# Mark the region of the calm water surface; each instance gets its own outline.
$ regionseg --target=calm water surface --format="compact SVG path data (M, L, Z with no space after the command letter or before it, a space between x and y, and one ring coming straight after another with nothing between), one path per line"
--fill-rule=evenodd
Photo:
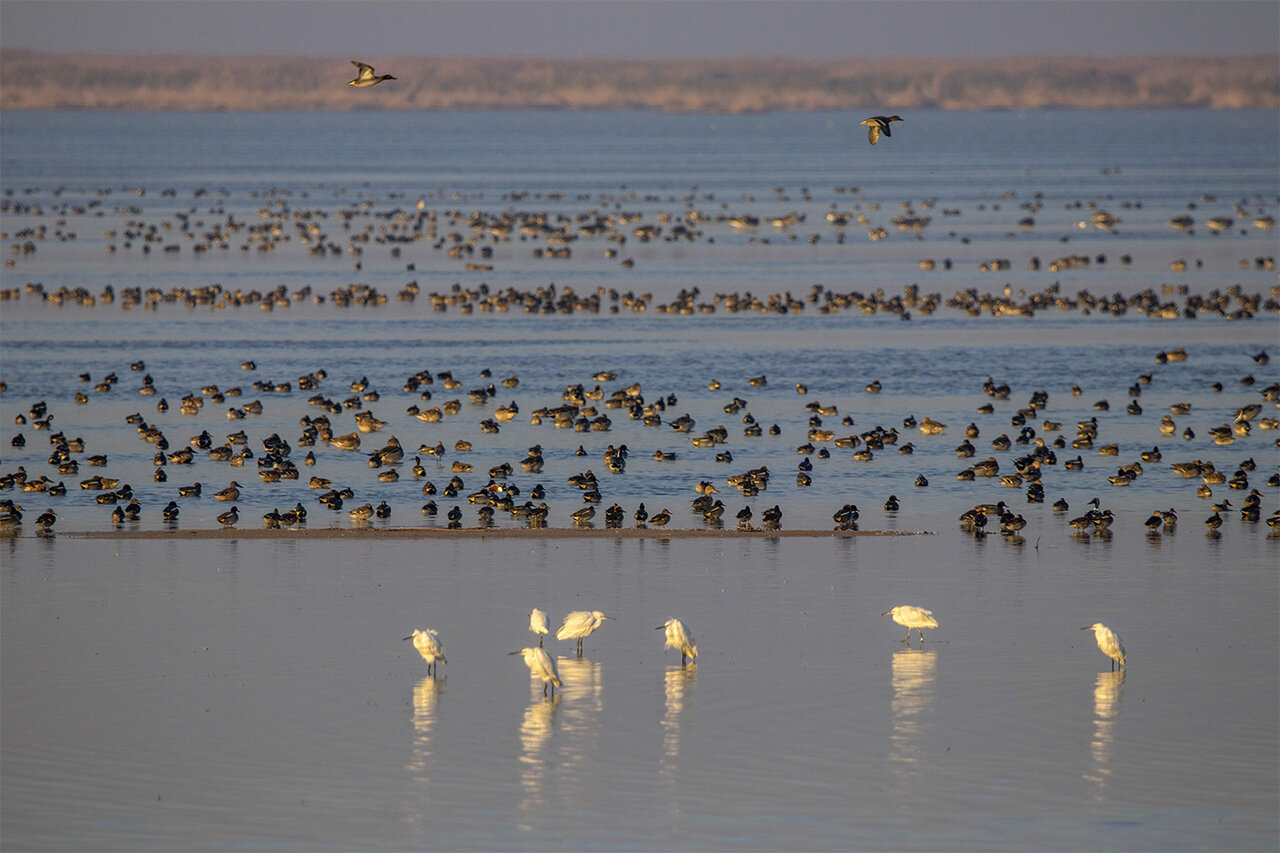
M905 538L737 540L200 543L13 540L7 547L3 580L5 837L18 848L705 848L1267 848L1276 834L1276 644L1268 624L1278 592L1271 542L1212 540L1191 529L1156 546L1136 534L1086 544L1062 537L1033 549L978 543L957 533ZM583 661L572 659L572 641L547 640L565 685L552 702L509 651L533 642L524 625L534 604L558 618L570 609L597 608L617 617L588 639ZM932 607L941 625L911 649L882 610L907 600ZM683 669L653 629L672 614L686 620L700 643L700 661ZM450 659L435 682L403 636L415 625L438 628ZM1081 623L1111 623L1124 636L1132 669L1113 674Z
M1280 834L1277 539L1236 512L1248 492L1216 484L1208 500L1168 465L1208 459L1228 476L1251 459L1264 519L1277 508L1275 432L1255 427L1224 447L1209 436L1279 378L1277 315L1166 320L1074 310L995 319L945 308L904 321L895 313L657 313L678 291L807 295L816 283L837 293L1037 293L1131 295L1149 288L1180 306L1186 292L1273 295L1275 238L1249 221L1277 210L1280 124L1271 112L1175 112L915 114L872 150L852 115L656 116L647 114L213 115L6 114L0 128L0 232L37 250L7 254L0 311L0 471L65 482L66 496L6 490L27 512L18 536L0 541L0 837L12 849L1082 849L1274 849ZM305 503L309 528L354 528L348 507L387 500L393 515L373 527L441 527L452 503L478 524L465 495L540 443L546 469L510 478L525 492L544 484L553 528L567 528L583 498L567 478L591 467L600 477L603 506L670 508L675 529L707 526L688 506L697 481L718 483L729 512L781 505L785 530L829 530L836 507L858 503L863 530L929 531L931 535L832 539L108 540L74 535L112 530L108 506L77 484L96 472L131 484L144 513L122 529L166 531L158 509L193 481L206 495L182 501L178 529L211 529L225 507L209 494L238 479L243 527L259 527L262 513ZM320 444L300 480L271 483L202 454L156 482L155 451L125 419L136 411L166 434L171 453L205 430L218 443L242 428L254 453L275 432L301 457L299 419L320 414L296 379L323 368L320 393L339 402L361 378L381 397L356 401L389 423L351 453ZM708 214L695 241L579 239L568 260L534 256L540 238L489 243L493 256L452 258L442 249L473 213L540 210L554 222L606 211L669 224L694 209ZM530 413L601 371L604 395L634 383L705 430L723 423L730 440L711 449L612 409L607 433L530 424ZM376 287L389 303L344 309L303 297L277 309L55 304L38 292L209 287L235 292ZM996 457L1004 474L1033 444L992 447L1037 390L1049 394L1027 438L1068 443L1043 470L1044 504L991 478L960 482L956 447L974 423L976 460ZM584 661L550 639L565 686L550 702L515 656L534 605L557 621L570 609L599 609L617 618L587 640ZM563 315L433 311L428 293L550 287L604 295L604 310ZM813 424L808 402L837 407L821 424L840 436L896 427L901 436L867 462L797 453ZM291 240L196 253L178 231L276 218ZM1020 537L973 539L955 519L975 503L1001 500L1027 520ZM419 208L438 213L441 243L348 242ZM50 464L48 436L59 431L110 462L69 476ZM901 602L932 608L941 624L915 649L882 611ZM439 628L450 660L434 682L404 637L414 626ZM683 669L653 628L676 615L698 636L701 660ZM1122 634L1133 669L1113 674L1084 626L1100 620ZM471 463L460 498L423 517L424 482L446 483L453 460ZM380 482L367 457L392 434L410 451L397 483ZM313 473L356 492L341 512L322 509L306 482ZM1068 527L1094 496L1116 516L1110 535ZM344 250L317 258L301 241L296 222L314 221ZM212 384L245 392L181 416L177 401ZM774 473L765 492L741 497L725 479L763 464ZM1078 422L1093 419L1116 456L1070 447ZM1164 457L1123 489L1106 478L1158 445ZM609 314L609 290L653 294L650 312ZM474 443L410 475L418 445ZM865 214L887 237L827 223L831 211ZM426 425L406 412L458 398L460 413ZM1142 523L1153 509L1177 509L1178 528L1148 536ZM465 392L513 374L520 384L476 405ZM430 402L402 387L419 370L436 374ZM522 414L489 434L478 425L513 401ZM890 223L905 211L933 217L918 236ZM1224 130L1213 149L1186 143L1207 121ZM626 473L605 473L604 449L625 443ZM36 536L33 519L47 507L60 516L53 537ZM1215 537L1201 523L1223 499L1233 503ZM949 424L935 437L904 424L909 415ZM744 231L715 218L746 213L767 223ZM1048 259L1087 255L1089 264L1051 272ZM29 410L42 399L55 420L39 431ZM263 413L232 420L227 409L258 399ZM335 433L354 431L353 406L333 415ZM1088 224L1099 208L1119 219L1108 231ZM1203 222L1213 215L1237 220L1215 237ZM983 393L987 377L1012 388L1004 400ZM809 456L813 485L797 485L796 465ZM745 436L745 414L778 435ZM1186 362L1157 363L1158 352L1186 348ZM1195 218L1195 234L1167 227L1183 213ZM1175 436L1157 425L1180 402ZM805 220L780 229L766 221L791 212ZM394 296L412 280L422 293L411 303ZM369 121L381 122L383 145L369 146Z

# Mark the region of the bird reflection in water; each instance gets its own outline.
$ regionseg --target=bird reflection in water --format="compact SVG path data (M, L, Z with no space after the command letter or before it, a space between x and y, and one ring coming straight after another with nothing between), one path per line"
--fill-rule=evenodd
M695 682L697 674L697 666L669 666L665 674L665 713L661 723L664 734L664 758L673 760L679 756L681 731L680 717L685 707L687 697ZM668 763L664 760L664 771Z
M566 784L577 786L591 777L587 771L598 754L603 704L602 665L585 658L558 657L557 665L562 684L558 694L563 698L559 724L561 736L556 741L560 746L560 770L572 771L559 774ZM565 792L568 796L579 797L586 791L574 790Z
M544 787L549 763L546 756L546 750L555 728L556 712L561 700L559 696L545 698L539 695L526 708L519 732L521 747L520 761L522 766L520 781L523 796L520 801L520 810L530 816L543 815L545 802ZM518 827L525 832L535 832L543 828L523 821Z
M665 674L665 712L661 722L663 734L663 750L659 770L668 798L668 808L673 816L683 810L683 801L678 786L680 779L680 758L683 735L681 719L696 682L697 672L696 664L667 667Z
M1110 774L1115 742L1115 728L1127 670L1122 669L1112 672L1099 672L1096 678L1094 692L1094 724L1090 747L1092 762L1092 771L1083 777L1092 784L1095 799L1100 801L1104 799Z
M921 740L925 730L920 715L929 709L934 700L937 659L937 652L933 650L926 651L907 647L894 653L891 658L893 698L891 702L893 729L889 759L898 770L901 792L905 792L920 760Z
M412 761L407 767L414 775L415 780L426 781L425 772L428 759L430 755L430 744L432 733L436 720L436 704L447 680L447 676L438 679L428 676L420 680L415 686L413 693L413 725L415 730Z
M427 819L426 805L428 798L427 789L430 784L428 772L431 755L431 741L436 722L437 702L447 680L447 675L437 679L427 676L417 682L413 691L413 713L412 720L414 731L410 762L405 766L410 775L412 793L407 800L406 821L415 827L425 827Z

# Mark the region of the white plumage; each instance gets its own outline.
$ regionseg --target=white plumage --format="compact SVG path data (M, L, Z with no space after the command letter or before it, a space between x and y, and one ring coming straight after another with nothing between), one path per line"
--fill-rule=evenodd
M577 638L577 655L582 656L582 639L594 632L601 625L604 620L614 618L605 615L600 611L572 611L566 615L563 622L556 635L558 640Z
M912 629L919 631L921 643L923 643L923 628L937 628L938 624L931 611L920 607L908 605L898 605L886 611L880 615L892 615L893 621L900 625L908 627L908 633L905 642L909 642Z
M402 639L413 641L413 645L428 664L428 672L434 676L437 668L432 665L437 661L447 664L443 644L438 641L438 631L431 629L414 629L411 635Z
M539 636L539 647L543 646L543 636L549 632L549 628L547 620L547 613L535 607L530 614L529 630Z
M688 658L696 660L698 653L698 647L692 634L678 618L670 618L655 630L665 630L665 646L682 651L682 666Z
M522 654L526 665L529 669L532 677L539 678L543 681L543 691L546 696L549 685L552 696L554 693L554 688L561 685L554 661L541 647L528 647L521 650L509 653L510 655Z
M1112 659L1112 669L1115 669L1117 663L1122 667L1126 666L1126 653L1120 636L1100 622L1086 626L1080 630L1093 630L1098 647L1105 654Z

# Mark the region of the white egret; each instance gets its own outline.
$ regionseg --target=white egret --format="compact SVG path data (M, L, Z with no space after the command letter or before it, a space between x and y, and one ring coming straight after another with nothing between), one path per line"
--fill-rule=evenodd
M583 652L583 638L591 634L607 619L614 619L598 611L574 611L567 614L556 635L557 639L561 640L573 638L577 638L577 653L580 658Z
M435 677L438 666L432 666L437 661L447 664L444 647L438 640L438 631L431 629L414 629L411 635L402 639L413 641L413 645L428 664L428 672Z
M909 642L911 630L915 629L919 632L921 643L923 643L923 628L938 628L938 623L931 611L923 608L907 605L898 605L886 611L880 615L892 615L893 621L900 625L908 627L908 633L904 642Z
M1105 654L1112 659L1112 670L1116 668L1117 663L1122 667L1126 667L1126 653L1120 637L1103 623L1094 623L1080 630L1093 630L1098 647Z
M543 646L543 636L549 632L549 628L547 620L547 614L540 609L534 608L530 615L529 630L539 636L539 647Z
M665 646L680 650L682 654L682 667L688 658L696 660L698 653L697 644L692 634L678 618L669 618L663 625L659 626L654 630L665 630Z
M531 676L539 678L543 681L544 695L547 695L548 685L550 685L551 696L554 696L554 688L561 685L553 659L540 647L527 647L520 650L508 653L512 655L522 654L526 665L530 669Z

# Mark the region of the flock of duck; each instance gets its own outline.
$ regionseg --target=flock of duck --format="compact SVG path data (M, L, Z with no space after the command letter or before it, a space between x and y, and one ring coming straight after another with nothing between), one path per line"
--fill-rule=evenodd
M768 204L793 207L783 214L734 209L763 202L752 195L726 202L710 192L660 195L624 191L587 194L508 192L494 204L480 194L430 193L411 199L402 193L348 198L342 189L328 206L310 203L310 192L273 188L237 198L227 191L198 188L185 206L171 189L160 191L160 205L172 202L180 209L155 215L152 201L145 207L120 202L120 189L27 188L2 192L0 212L23 226L0 235L10 243L9 269L38 261L40 254L81 240L75 222L106 229L94 237L109 255L141 261L153 255L238 253L275 259L290 250L306 258L347 259L358 273L375 251L380 266L390 261L411 280L393 288L355 281L338 287L136 286L47 286L38 281L0 289L0 300L26 297L60 305L117 305L124 310L182 304L191 308L279 310L304 303L340 308L398 305L424 299L434 312L483 312L657 314L841 312L892 313L905 319L946 309L972 315L1027 316L1064 311L1103 317L1135 312L1160 320L1214 316L1242 319L1280 312L1280 287L1263 296L1235 285L1195 294L1183 283L1148 287L1127 296L1062 286L1075 271L1132 265L1131 255L1073 251L1057 257L1026 256L1020 262L1031 273L1053 272L1057 279L1031 287L966 288L949 297L911 285L901 295L815 285L799 292L708 292L690 286L663 300L640 288L598 286L580 291L570 286L500 287L483 280L515 262L521 246L535 259L566 260L581 252L632 269L638 262L630 247L656 243L842 244L860 228L875 242L896 230L913 241L923 239L937 219L951 222L945 238L963 246L971 240L960 225L968 211L928 198L888 205L866 197L858 187L837 187L819 231L807 227L814 201L810 189L776 187ZM1008 192L995 201L978 203L972 212L1019 232L1067 243L1081 227L1119 233L1123 219L1093 199L1070 201L1062 214L1050 218L1042 194L1023 200ZM1204 207L1222 207L1215 197L1201 195L1168 225L1184 235L1269 232L1276 220L1268 211L1280 200L1257 197L1235 201L1230 215L1198 212ZM926 275L965 270L1001 275L1016 265L1008 256L955 261L930 255L917 262ZM438 266L463 278L444 289L425 291L417 279L420 260L435 278ZM1241 271L1275 271L1274 254L1239 258ZM1167 262L1173 273L1204 267L1204 259L1181 256ZM898 116L867 118L873 144ZM381 79L359 62L361 74L351 85L369 86ZM1143 207L1136 201L1119 203L1121 211Z
M252 388L264 397L288 397L295 390L311 392L296 435L286 438L274 432L253 442L243 427L216 438L207 424L191 435L176 435L170 408L197 419L221 406L235 425L268 407L259 399L242 403L243 389L209 384L183 393L175 405L162 396L154 406L168 428L136 411L124 419L144 443L153 446L151 504L145 508L131 485L112 475L110 458L54 426L55 414L46 400L36 401L13 419L19 428L6 455L21 454L25 463L0 475L0 489L21 491L25 497L0 501L0 528L16 534L33 499L48 499L33 521L36 532L50 532L58 520L55 501L85 502L68 494L82 494L110 511L111 526L125 530L145 512L159 513L167 529L179 526L183 507L207 494L229 508L216 516L222 527L234 527L243 521L240 504L256 502L243 469L254 470L262 483L289 487L294 506L272 507L260 516L266 529L303 528L309 523L304 493L332 513L347 515L354 528L404 514L376 491L407 478L420 482L425 503L415 508L430 528L442 514L449 529L493 529L505 514L507 527L546 528L551 518L579 529L592 528L599 513L605 528L665 528L676 519L669 505L653 513L642 500L630 510L604 496L612 488L635 500L618 477L604 483L592 466L600 463L612 475L625 474L633 451L614 434L667 436L649 456L658 465L685 457L673 439L729 468L722 480L700 479L688 483L688 509L693 526L720 531L728 514L739 532L780 530L785 516L780 502L749 500L735 512L725 502L722 490L736 489L744 499L760 498L777 472L762 464L740 465L755 445L737 447L724 423L700 431L673 391L648 395L638 382L621 385L614 370L593 373L594 388L580 382L566 386L559 399L525 413L529 424L573 431L583 439L571 457L585 462L561 484L541 482L547 460L541 443L528 447L525 457L483 465L483 440L523 413L517 400L495 405L499 385L513 396L521 383L515 374L494 382L491 370L481 371L482 385L464 393L452 371L417 371L402 382L403 399L413 399L399 422L424 424L431 431L459 422L465 396L480 419L449 447L438 435L422 443L413 457L395 435L378 436L392 425L367 407L384 399L366 376L351 382L346 396L325 394L326 370L316 370L291 382L255 381ZM965 467L953 475L959 481L997 478L1002 487L1022 490L1028 504L1047 503L1051 471L1077 472L1085 469L1084 454L1119 458L1119 443L1105 443L1104 424L1096 415L1068 427L1042 415L1050 395L1039 389L1009 419L1017 432L988 438L993 451L1017 454L1010 460L978 456L984 428L969 422L954 453ZM804 490L843 456L853 463L872 463L879 453L913 456L916 446L901 433L917 429L922 437L944 435L950 427L932 417L906 416L899 427L854 430L853 417L815 399L803 404L808 430L796 446L795 489ZM1260 474L1252 456L1222 470L1207 458L1163 463L1164 453L1154 444L1104 477L1111 489L1137 483L1152 465L1165 465L1177 477L1200 480L1195 497L1212 501L1214 512L1204 521L1211 535L1220 535L1223 513L1237 512L1249 524L1262 521L1262 489L1280 488L1280 473ZM1259 399L1236 408L1231 419L1206 429L1216 446L1229 446L1280 427L1280 418L1263 415L1263 404L1280 404L1280 382L1258 388L1252 373L1239 382ZM994 533L1017 538L1028 521L1003 500L967 508L959 518L962 530L979 537ZM1079 535L1109 536L1116 515L1095 496L1085 514L1073 516L1065 497L1051 505ZM745 399L735 395L721 409L742 419L744 439L782 438L782 427L756 422ZM1195 438L1189 403L1176 403L1153 427L1170 440ZM369 481L334 482L324 469L348 454L366 455ZM233 469L224 486L207 488L199 478L171 486L168 479L215 465ZM978 414L994 417L996 401L1010 399L1012 388L987 377ZM857 531L861 512L856 502L845 502L831 514L834 530ZM1144 525L1154 536L1173 531L1178 521L1176 510L1158 508ZM1137 377L1129 390L1128 416L1142 415L1142 390L1154 380L1154 371ZM122 380L114 371L95 380L88 372L78 379L97 394L107 394ZM144 363L136 360L128 373L141 373L140 394L160 396ZM1185 349L1158 352L1157 365L1186 360ZM895 493L883 500L884 513L899 513L902 503ZM458 397L439 404L431 388L438 383ZM83 469L100 469L69 490L65 482ZM933 469L916 476L912 488L928 488ZM27 442L47 434L48 456ZM1216 486L1239 494L1236 504L1213 493ZM767 375L747 378L747 389L768 385ZM1251 359L1260 368L1271 360L1264 350ZM1279 509L1265 520L1273 528L1280 527ZM43 457L48 473L27 470ZM1099 413L1111 407L1105 398L1092 404ZM88 404L88 392L76 392L74 403ZM806 383L796 383L797 396L809 396ZM880 392L879 381L866 385L868 395ZM553 514L548 492L562 499ZM437 484L431 471L451 476ZM472 475L483 470L478 488ZM257 370L250 360L241 369Z

